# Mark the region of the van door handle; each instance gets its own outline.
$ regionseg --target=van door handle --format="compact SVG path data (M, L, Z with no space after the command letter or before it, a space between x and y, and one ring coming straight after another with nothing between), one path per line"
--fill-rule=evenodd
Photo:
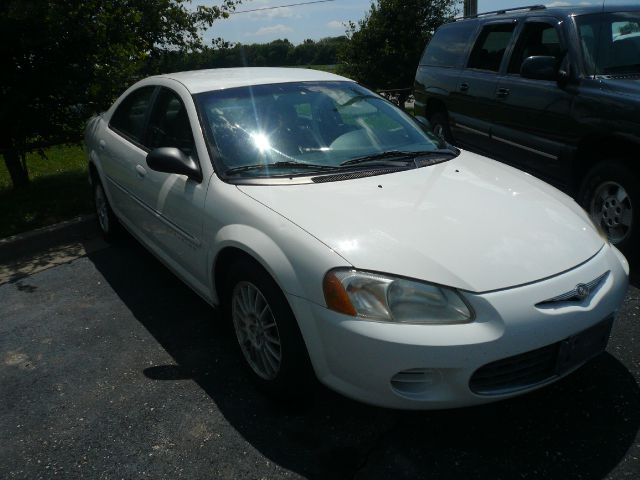
M138 177L143 178L146 176L147 172L145 168L138 164L139 165L136 165L135 169L138 176Z
M99 149L101 150L105 150L106 144L106 142L105 141L101 139L99 142Z
M499 98L505 98L510 94L510 90L506 88L498 88L496 92L496 96Z
M467 83L461 83L459 86L459 91L463 92L467 92L465 91L469 90L469 84Z

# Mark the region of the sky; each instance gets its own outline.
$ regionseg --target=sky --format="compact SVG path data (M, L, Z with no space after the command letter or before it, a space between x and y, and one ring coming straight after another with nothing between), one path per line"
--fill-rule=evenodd
M217 21L204 35L208 44L213 38L221 37L228 42L253 43L266 43L276 39L287 39L297 45L307 38L317 40L326 37L343 35L346 29L344 24L350 20L356 22L364 17L370 6L372 0L334 0L329 2L259 11L248 13L237 13L224 20ZM505 8L522 6L540 3L550 5L575 5L587 3L601 3L601 1L587 0L544 1L528 0L478 0L478 12L489 11ZM291 4L310 0L245 0L238 6L237 11ZM220 0L192 0L192 5L220 5Z

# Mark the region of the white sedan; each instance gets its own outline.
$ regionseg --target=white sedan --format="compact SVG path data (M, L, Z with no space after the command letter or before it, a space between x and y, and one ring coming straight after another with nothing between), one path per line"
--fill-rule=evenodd
M616 311L622 303L628 283L628 264L622 255L602 236L582 209L569 197L531 176L499 163L445 144L395 106L351 80L328 73L298 69L248 68L184 72L146 78L129 88L108 111L89 121L85 139L99 224L105 237L114 237L122 225L208 303L220 307L234 327L240 351L253 378L275 394L299 396L315 378L346 396L376 405L412 409L449 408L494 401L527 392L562 378L604 350Z

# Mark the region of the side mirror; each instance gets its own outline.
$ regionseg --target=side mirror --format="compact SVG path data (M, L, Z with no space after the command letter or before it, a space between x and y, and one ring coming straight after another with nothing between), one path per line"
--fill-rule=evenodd
M184 154L180 149L171 147L161 147L153 150L147 155L146 160L148 166L153 170L161 172L184 175L198 182L202 181L202 174L197 164L191 158Z
M520 71L520 75L524 78L539 80L557 80L558 78L557 61L555 57L551 56L529 56L523 62Z

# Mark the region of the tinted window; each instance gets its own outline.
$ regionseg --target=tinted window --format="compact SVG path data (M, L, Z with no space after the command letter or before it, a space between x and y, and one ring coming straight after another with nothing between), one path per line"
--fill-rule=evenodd
M112 117L110 122L110 126L133 140L141 143L144 129L144 125L152 94L156 88L155 87L145 87L135 90L124 99L117 108Z
M640 74L640 12L619 12L605 15L589 15L576 18L580 35L585 65L588 74L621 75Z
M149 131L146 142L147 146L152 149L162 147L173 147L181 149L187 155L195 156L194 142L191 127L186 109L179 96L174 92L166 88L162 88L158 95L149 124Z
M511 73L519 73L523 60L530 56L553 56L559 61L563 54L558 33L553 25L546 23L527 23L521 33L510 62L508 71Z
M484 27L473 48L468 64L468 68L473 68L498 72L501 62L514 30L515 24L511 23L506 24L491 25Z
M463 21L444 25L438 29L427 46L420 62L421 65L452 67L462 67L466 50L470 37L475 30L477 22L473 21Z

